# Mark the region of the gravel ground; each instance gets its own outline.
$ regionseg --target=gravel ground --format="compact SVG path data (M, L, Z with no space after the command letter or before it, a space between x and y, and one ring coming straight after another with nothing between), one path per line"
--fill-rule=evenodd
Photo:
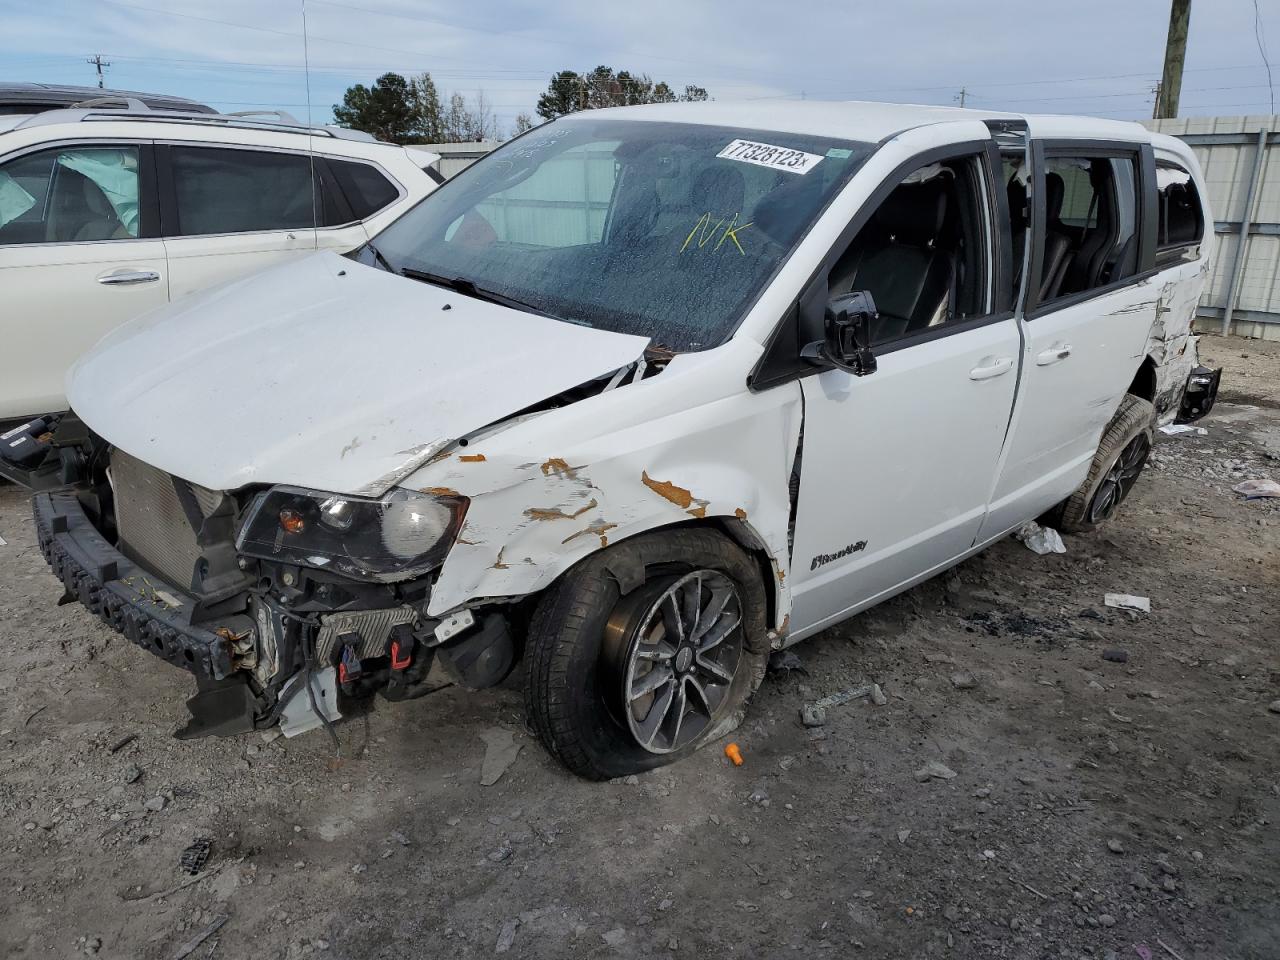
M1280 534L1280 500L1245 501L1229 489L1246 476L1280 477L1280 345L1206 337L1202 354L1227 368L1223 397L1201 436L1165 438L1120 518L1095 535L1066 537L1067 554L1038 557L1013 540L803 645L766 681L736 738L746 763L732 767L716 744L677 766L609 785L576 781L552 763L523 726L518 674L501 689L470 695L450 690L343 722L341 756L321 731L295 739L173 740L190 680L103 627L78 605L55 606L61 590L39 556L23 496L0 488L0 750L0 956L150 958L192 957L725 957L736 956L1277 958L1280 954L1280 702ZM887 702L859 699L828 710L825 726L804 728L798 712L806 700L877 681ZM480 785L483 757L510 736L519 753L494 785ZM181 852L200 837L212 840L207 865L193 879L179 870ZM1149 596L1150 615L1104 607L1108 591Z

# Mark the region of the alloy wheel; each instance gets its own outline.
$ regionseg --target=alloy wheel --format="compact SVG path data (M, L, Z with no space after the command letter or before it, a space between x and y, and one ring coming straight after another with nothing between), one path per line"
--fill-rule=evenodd
M1145 431L1132 438L1104 476L1089 506L1088 518L1091 523L1099 523L1109 519L1131 490L1144 466L1150 451L1150 441Z
M635 602L620 604L606 628L606 645L617 714L641 749L654 754L672 753L695 741L718 716L728 697L743 651L740 599L736 585L725 575L709 570L698 570L676 577L663 578L636 592Z

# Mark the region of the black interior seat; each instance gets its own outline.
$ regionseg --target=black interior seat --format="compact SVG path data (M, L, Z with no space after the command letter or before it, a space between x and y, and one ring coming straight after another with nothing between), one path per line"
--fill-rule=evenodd
M1039 297L1041 303L1058 296L1071 261L1072 235L1061 220L1065 189L1065 184L1061 175L1050 171L1045 176L1046 231Z
M955 270L954 253L938 245L946 218L949 181L940 178L921 184L905 184L896 188L879 207L867 227L832 271L831 295L863 290L871 293L880 316L872 337L874 343L926 329L949 295Z
M1084 236L1067 272L1065 287L1070 292L1093 289L1106 283L1104 276L1116 239L1117 215L1111 187L1111 173L1108 161L1095 161L1091 164L1090 181L1095 198L1091 206L1096 208L1096 223L1092 230L1086 222Z

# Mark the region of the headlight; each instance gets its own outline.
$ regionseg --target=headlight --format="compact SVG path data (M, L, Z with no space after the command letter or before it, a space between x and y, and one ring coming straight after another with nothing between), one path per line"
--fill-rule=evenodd
M255 498L237 539L237 549L248 556L334 571L353 578L386 582L410 579L439 566L456 537L469 502L466 498L422 494L399 488L378 501L284 486L270 489Z

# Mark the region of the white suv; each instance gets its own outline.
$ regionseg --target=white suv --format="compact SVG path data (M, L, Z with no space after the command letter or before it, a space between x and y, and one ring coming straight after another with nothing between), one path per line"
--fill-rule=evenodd
M232 277L317 249L345 252L357 248L432 190L440 176L426 167L438 157L424 151L377 143L366 134L329 127L306 127L284 114L229 115L152 110L135 99L113 99L39 114L0 116L0 287L4 292L6 354L13 359L0 382L0 422L65 408L62 379L71 363L106 332L143 312Z
M1198 165L1186 144L1128 123L885 105L793 103L642 106L572 115L514 139L451 180L366 246L370 266L325 253L275 269L108 336L68 377L71 406L88 430L43 441L74 489L37 493L33 503L40 546L68 592L138 644L198 678L187 735L244 732L282 722L286 734L330 721L359 697L415 698L449 680L470 688L498 683L522 654L529 722L550 751L577 774L611 778L671 762L734 726L763 676L767 656L943 570L1049 511L1064 531L1086 531L1112 516L1140 476L1158 422L1205 413L1217 375L1198 367L1190 325L1212 253L1212 222Z

